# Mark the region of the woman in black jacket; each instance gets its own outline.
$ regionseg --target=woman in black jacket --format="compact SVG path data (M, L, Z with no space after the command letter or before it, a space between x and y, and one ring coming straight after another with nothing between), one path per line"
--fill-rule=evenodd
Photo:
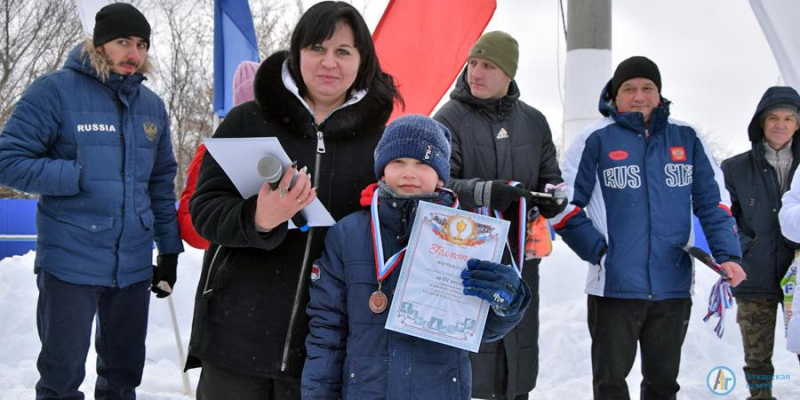
M287 187L289 170L274 192L266 182L258 194L244 200L220 166L210 154L204 157L195 193L190 202L190 213L199 234L211 242L204 264L197 292L187 368L203 367L197 391L197 399L300 399L299 381L305 357L304 340L308 330L305 311L311 262L320 256L326 229L312 228L306 233L287 229L287 220L315 198L319 199L336 220L359 209L359 191L373 181L373 152L392 110L394 99L402 101L390 75L381 70L368 29L361 15L348 3L327 1L314 5L301 18L292 35L290 50L272 55L260 66L255 79L255 100L232 109L215 133L214 138L276 137L291 159L298 161L301 173L293 187Z

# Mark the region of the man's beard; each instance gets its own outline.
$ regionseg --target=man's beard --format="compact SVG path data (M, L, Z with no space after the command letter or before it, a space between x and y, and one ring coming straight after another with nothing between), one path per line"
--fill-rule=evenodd
M116 64L107 56L105 56L106 61L109 66L112 70L113 71L118 73L114 67L132 66L134 67L134 71L130 73L131 75L139 71L140 65L136 63L137 62L131 60L127 60L120 62Z

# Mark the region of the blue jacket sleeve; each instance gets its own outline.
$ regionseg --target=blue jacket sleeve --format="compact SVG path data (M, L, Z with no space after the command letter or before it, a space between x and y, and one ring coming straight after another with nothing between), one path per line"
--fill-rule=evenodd
M725 188L723 174L713 161L701 139L697 136L693 152L693 172L692 195L693 208L702 226L714 258L719 263L730 261L741 262L741 249L738 236L736 232L735 221L730 212L731 204L729 193Z
M309 326L309 334L306 339L307 358L302 372L301 389L303 399L339 399L341 394L343 364L346 352L346 339L348 335L348 321L346 309L346 283L344 277L344 267L341 254L346 236L339 226L334 226L326 236L325 247L321 257L314 264L313 269L319 269L319 278L310 285L310 300L306 310L310 319Z
M597 135L585 135L575 140L565 156L561 168L563 177L568 186L568 195L569 203L565 209L551 220L556 231L576 254L582 259L596 265L600 262L602 255L607 247L605 236L597 230L585 210L592 200L599 201L603 199L593 199L597 178L598 161L595 155L598 151L599 141Z
M168 118L165 111L162 114L161 123L164 133L160 135L155 162L151 174L148 187L152 209L155 217L155 241L160 254L176 254L184 251L177 223L177 213L175 205L176 200L174 188L174 181L177 169L177 164L173 151ZM161 108L163 109L163 102Z
M56 154L51 154L51 147L59 139L62 120L62 111L58 89L48 77L44 76L37 79L25 92L15 107L14 111L0 134L0 184L26 192L52 196L71 196L79 193L80 167L76 160L59 158Z

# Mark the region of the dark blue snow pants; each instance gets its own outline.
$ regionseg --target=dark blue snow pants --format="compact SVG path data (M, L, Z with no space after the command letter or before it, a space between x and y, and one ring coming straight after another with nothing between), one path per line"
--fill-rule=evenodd
M37 278L39 293L37 309L37 327L42 346L37 363L40 379L36 385L36 399L84 399L84 394L78 390L85 376L85 363L91 339L92 326L96 316L95 346L97 354L97 378L95 393L95 400L126 399L135 399L135 388L140 384L145 358L145 342L150 294L149 289L150 281L143 281L124 288L80 285L65 282L44 271L39 271Z

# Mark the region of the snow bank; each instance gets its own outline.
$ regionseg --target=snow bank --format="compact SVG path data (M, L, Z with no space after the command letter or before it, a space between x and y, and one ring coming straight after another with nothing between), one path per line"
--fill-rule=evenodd
M586 297L584 293L585 265L561 242L555 242L554 254L541 264L540 370L537 388L530 395L536 399L591 399L591 378L590 341L586 321ZM37 291L32 270L34 255L31 251L27 255L0 260L0 355L0 399L31 399L38 376L36 365L39 343L35 321ZM706 388L706 378L711 368L725 366L736 372L737 384L731 396L741 399L748 396L742 371L743 357L740 334L735 321L735 308L728 312L723 340L718 339L713 331L713 322L703 323L709 289L716 279L712 272L698 264L696 289L692 317L684 346L679 382L682 386L679 399L701 399L718 398ZM192 399L193 395L184 395L177 352L167 300L152 298L147 344L147 357L142 384L138 390L138 398L143 400ZM199 277L203 252L190 250L181 255L176 291L172 296L177 312L184 349L188 344L192 315L194 293ZM789 374L793 379L775 382L774 395L779 398L800 398L800 372L797 356L786 351L782 330L780 325L776 330L775 355L773 359L776 374ZM90 349L85 382L81 388L89 399L93 399L96 354ZM639 398L640 366L638 359L628 379L632 398ZM196 387L199 371L193 369L189 374L192 391Z

